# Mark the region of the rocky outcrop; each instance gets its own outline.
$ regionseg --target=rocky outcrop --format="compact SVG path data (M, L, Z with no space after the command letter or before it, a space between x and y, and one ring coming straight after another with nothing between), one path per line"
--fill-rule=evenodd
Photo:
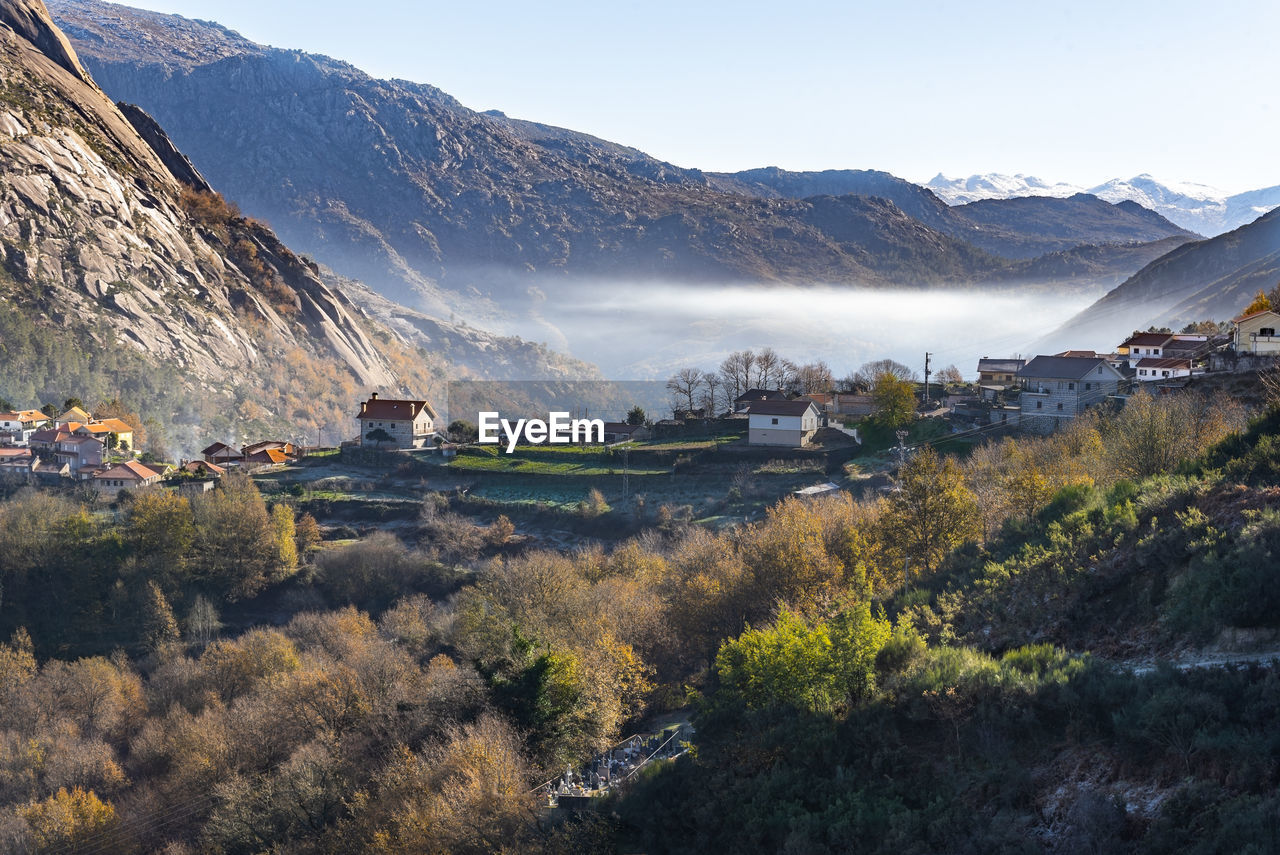
M39 0L0 0L0 23L8 27L18 36L28 42L57 65L86 83L91 83L91 79L80 63L74 50L64 35L54 24L47 10Z
M189 159L172 142L157 122L141 108L135 105L119 102L117 107L141 137L157 155L171 174L181 182L191 188L203 192L213 192L213 188Z

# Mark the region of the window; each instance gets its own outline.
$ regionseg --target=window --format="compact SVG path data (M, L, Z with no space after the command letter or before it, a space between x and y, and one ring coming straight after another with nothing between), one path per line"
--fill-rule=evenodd
M1068 390L1075 390L1075 386L1074 382L1070 382L1069 384L1068 382Z
M1270 337L1275 335L1275 331L1274 328L1261 328L1258 335Z
M1102 374L1103 372L1103 368L1101 364L1100 364L1097 369L1097 374Z
M772 418L771 421L772 425L777 425L779 422L778 418Z
M1091 389L1092 385L1091 383L1086 382L1084 387L1087 392Z
M1057 405L1057 410L1062 412L1063 408L1063 403L1059 402Z
M1037 401L1036 404L1036 408L1038 409L1042 409L1043 403L1042 401Z

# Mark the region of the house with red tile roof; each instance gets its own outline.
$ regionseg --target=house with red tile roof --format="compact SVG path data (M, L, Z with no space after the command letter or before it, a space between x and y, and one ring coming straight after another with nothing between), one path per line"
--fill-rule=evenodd
M98 472L92 478L93 486L105 495L114 495L121 490L135 490L158 484L162 474L135 460L129 460Z
M45 414L36 410L23 410L8 412L0 412L0 444L19 446L25 446L30 442L30 437L49 421Z
M435 430L436 412L429 402L421 400L382 399L374 392L355 416L360 426L359 441L361 446L380 449L404 449L421 448L429 444L431 436Z

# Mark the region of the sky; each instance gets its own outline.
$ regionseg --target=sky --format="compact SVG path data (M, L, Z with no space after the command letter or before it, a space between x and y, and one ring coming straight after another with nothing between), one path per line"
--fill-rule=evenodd
M799 170L871 167L923 183L935 174L1020 173L1087 186L1146 172L1165 182L1199 182L1233 192L1280 184L1274 141L1280 137L1280 97L1274 85L1275 34L1280 32L1280 4L1272 0L1048 2L885 0L881 2L719 2L556 2L365 0L358 4L328 0L132 0L127 4L219 22L258 42L331 55L379 77L396 77L436 85L470 107L566 127L636 147L679 166L726 172L767 165Z

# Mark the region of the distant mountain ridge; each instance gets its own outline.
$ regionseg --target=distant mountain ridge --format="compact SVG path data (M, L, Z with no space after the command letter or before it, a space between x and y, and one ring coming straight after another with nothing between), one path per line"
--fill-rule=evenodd
M924 185L951 205L963 205L980 200L1040 196L1065 198L1079 193L1087 193L1113 203L1131 201L1160 214L1178 225L1203 235L1212 236L1227 232L1246 224L1280 205L1280 185L1236 194L1228 194L1206 185L1190 183L1164 184L1146 173L1129 179L1114 179L1091 188L1062 183L1049 183L1035 177L1020 174L1012 176L992 173L952 179L939 174Z
M826 192L771 191L752 176L718 176L667 164L632 148L562 128L468 109L433 86L373 79L349 65L326 57L258 46L219 26L87 0L56 0L51 8L100 82L118 98L139 103L155 116L210 180L254 214L267 218L288 242L394 299L437 311L517 301L564 278L658 280L692 283L775 282L887 285L970 285L1019 282L1046 266L1033 264L1037 255L1058 254L1057 267L1081 263L1053 282L1091 289L1112 285L1134 271L1136 245L1192 236L1180 227L1120 209L1091 211L1082 203L1074 232L1056 234L1051 212L1025 227L994 214L980 222L955 212L927 191L883 173L867 173L856 182L809 188ZM1118 245L1084 257L1070 252L1082 244Z

